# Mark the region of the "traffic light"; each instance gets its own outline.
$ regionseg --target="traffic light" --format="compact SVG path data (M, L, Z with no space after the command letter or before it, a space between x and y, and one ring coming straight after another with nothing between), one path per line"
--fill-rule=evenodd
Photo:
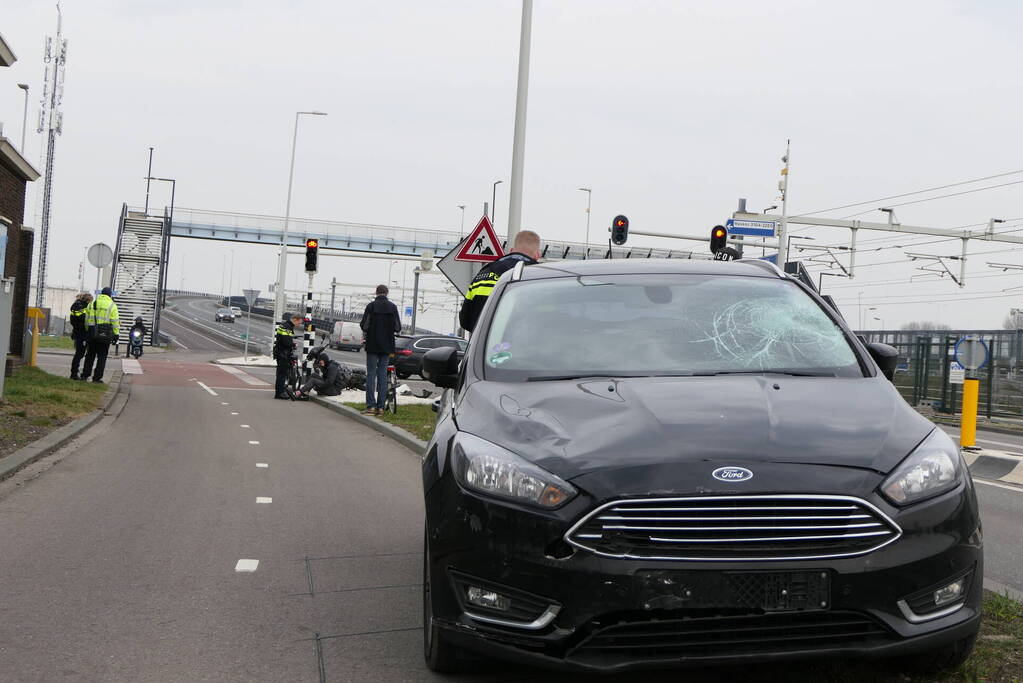
M710 242L710 251L715 254L727 247L727 240L728 234L727 230L724 226L718 225L712 228Z
M623 215L618 215L612 220L611 235L611 241L616 245L621 245L626 242L628 235L629 221L627 217Z
M318 245L318 239L307 239L305 245L306 245L306 249L305 272L314 273L317 271Z

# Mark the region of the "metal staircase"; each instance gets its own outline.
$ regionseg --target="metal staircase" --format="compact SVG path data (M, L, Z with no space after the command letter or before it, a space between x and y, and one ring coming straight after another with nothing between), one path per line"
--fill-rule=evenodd
M165 218L148 216L138 212L130 212L123 206L120 219L111 280L119 312L122 341L127 341L127 333L136 317L142 317L147 329L146 344L152 344L154 337L159 331L160 316L158 303L161 299L163 286L163 255L167 238L167 222Z

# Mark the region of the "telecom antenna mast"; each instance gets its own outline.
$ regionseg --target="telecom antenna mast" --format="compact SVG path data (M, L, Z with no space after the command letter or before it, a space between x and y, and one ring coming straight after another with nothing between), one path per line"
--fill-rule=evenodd
M37 133L47 133L47 143L40 229L39 252L35 305L42 308L44 299L48 253L48 241L51 213L51 205L56 136L62 134L62 113L61 108L67 52L67 40L62 37L62 17L58 3L57 8L58 16L56 38L46 36L44 54L44 77Z

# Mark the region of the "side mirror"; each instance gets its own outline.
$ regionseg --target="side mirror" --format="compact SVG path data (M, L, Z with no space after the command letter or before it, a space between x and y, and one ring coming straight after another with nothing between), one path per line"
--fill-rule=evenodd
M429 381L441 388L454 388L457 384L460 358L455 347L441 347L430 350L424 355L422 363L422 374Z
M889 345L875 342L867 345L867 350L871 356L879 366L883 375L889 380L893 380L898 363L898 350Z

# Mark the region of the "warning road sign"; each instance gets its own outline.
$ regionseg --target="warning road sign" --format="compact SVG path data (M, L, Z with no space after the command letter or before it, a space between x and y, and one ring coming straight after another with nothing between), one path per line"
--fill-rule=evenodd
M490 262L501 258L504 254L500 242L495 234L489 218L484 215L456 254L455 260L482 263Z

